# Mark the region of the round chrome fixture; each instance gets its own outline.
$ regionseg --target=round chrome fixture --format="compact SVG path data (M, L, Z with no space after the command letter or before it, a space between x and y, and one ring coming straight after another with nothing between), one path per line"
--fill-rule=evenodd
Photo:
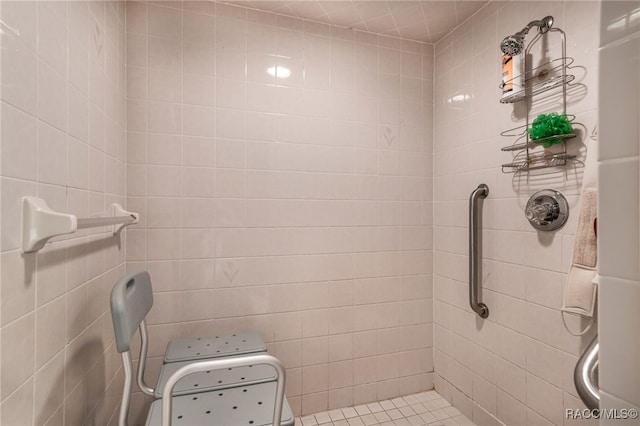
M554 231L559 229L564 226L568 218L569 210L568 203L566 199L560 192L550 189L546 189L535 193L529 199L525 209L525 215L530 223L535 229L543 231Z

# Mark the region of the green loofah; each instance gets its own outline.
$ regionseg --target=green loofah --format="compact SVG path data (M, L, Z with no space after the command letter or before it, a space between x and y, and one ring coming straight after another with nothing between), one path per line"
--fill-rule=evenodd
M556 113L552 113L548 114L540 114L533 122L531 128L527 130L531 139L535 141L557 135L571 134L573 131L572 127L566 115L560 115ZM562 141L564 138L553 138L540 143L543 147L547 148Z

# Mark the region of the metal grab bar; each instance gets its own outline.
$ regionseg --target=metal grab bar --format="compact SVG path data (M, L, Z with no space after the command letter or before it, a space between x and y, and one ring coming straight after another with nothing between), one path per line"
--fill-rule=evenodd
M598 409L600 398L598 383L598 357L599 347L598 336L596 335L587 347L579 359L574 370L574 381L576 389L581 399L587 408L592 409Z
M284 399L285 395L285 379L286 375L284 367L278 359L269 355L251 355L232 358L221 358L204 361L196 362L183 366L170 376L165 385L162 392L162 409L161 426L171 426L172 404L173 388L180 379L190 374L204 371L264 364L272 366L276 371L276 378L277 382L276 395L272 425L275 426L280 426Z
M489 187L485 184L480 184L471 194L469 204L469 302L472 309L482 318L487 318L489 314L489 309L485 304L478 301L479 267L481 263L479 234L480 216L479 206L478 200L486 198L489 193Z

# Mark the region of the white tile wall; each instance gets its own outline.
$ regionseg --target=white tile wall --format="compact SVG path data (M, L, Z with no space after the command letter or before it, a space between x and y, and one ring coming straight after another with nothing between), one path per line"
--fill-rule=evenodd
M589 341L592 334L581 339L571 336L564 330L559 310L571 256L579 202L582 167L568 167L561 171L516 175L500 173L500 165L511 160L510 154L500 152L500 147L512 144L513 140L499 136L500 132L524 123L521 110L500 103L500 41L532 20L550 14L555 17L555 25L566 31L568 53L585 71L578 75L580 94L570 92L568 111L582 124L579 138L570 142L568 147L584 159L587 144L591 147L588 155L597 155L589 136L596 124L598 63L594 60L599 35L593 32L599 18L599 4L595 2L491 2L435 46L435 85L433 189L434 209L434 380L437 391L477 424L565 424L564 408L581 407L572 380L572 372L580 351ZM482 321L468 307L467 263L468 259L468 196L479 183L486 183L491 191L484 203L482 296L490 311L489 319ZM565 227L555 234L539 235L527 223L523 209L530 195L543 187L562 191L570 202L571 218ZM550 40L550 50L555 51L556 38Z
M102 229L80 232L68 238L58 239L36 254L21 254L21 198L26 195L42 197L53 209L85 216L102 213L112 202L125 203L126 118L125 109L125 13L124 2L77 1L65 2L3 1L0 5L1 90L0 197L1 238L0 333L1 344L0 389L0 423L8 425L49 424L110 424L121 390L118 356L114 348L108 301L109 286L125 271L123 243Z
M288 369L288 397L295 414L305 414L409 394L432 388L432 273L431 190L433 74L433 46L384 37L226 5L195 2L150 4L127 2L127 98L128 106L127 205L143 214L142 225L128 231L127 252L128 270L148 268L154 281L157 302L149 328L156 345L152 355L159 356L166 341L176 335L250 329L258 330Z
M638 409L640 405L640 370L636 361L640 353L640 345L636 337L640 315L635 305L640 293L640 271L638 266L639 240L638 220L640 213L638 194L640 190L639 167L640 132L637 125L640 112L637 95L640 91L640 34L639 30L640 2L602 2L601 36L599 62L602 72L599 84L601 96L600 131L602 139L612 142L601 147L599 155L600 193L604 195L599 212L603 237L599 252L602 280L599 302L600 315L600 375L603 392L602 407L613 409ZM620 92L616 81L625 81L626 91ZM638 420L626 419L630 424ZM612 424L609 419L601 424Z

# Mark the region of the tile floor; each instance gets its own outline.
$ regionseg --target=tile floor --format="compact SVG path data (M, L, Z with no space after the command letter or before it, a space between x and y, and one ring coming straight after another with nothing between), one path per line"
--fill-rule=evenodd
M473 422L466 417L435 391L433 390L425 392L398 398L351 407L332 410L305 416L296 419L296 426L368 426L372 425L397 426L403 425L410 426L435 425L452 426L474 426Z

